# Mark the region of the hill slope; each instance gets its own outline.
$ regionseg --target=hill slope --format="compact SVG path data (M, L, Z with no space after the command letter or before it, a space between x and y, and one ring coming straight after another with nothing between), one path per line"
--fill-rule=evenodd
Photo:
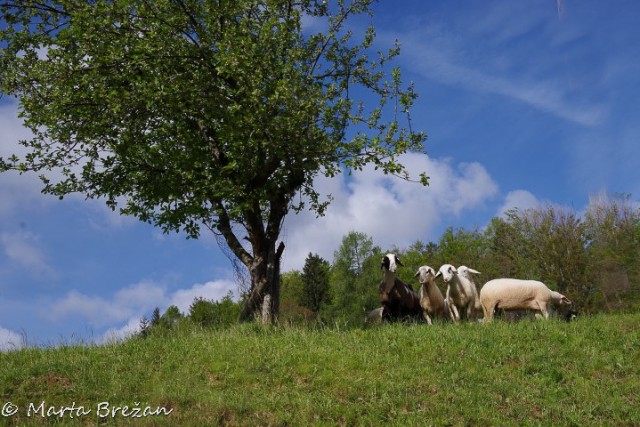
M640 425L640 314L588 316L569 324L560 321L450 325L388 325L367 329L345 330L338 329L266 328L247 324L220 331L187 331L99 347L65 347L54 349L26 349L0 355L0 387L2 411L0 425L44 425L58 423L69 425L315 425L469 425Z

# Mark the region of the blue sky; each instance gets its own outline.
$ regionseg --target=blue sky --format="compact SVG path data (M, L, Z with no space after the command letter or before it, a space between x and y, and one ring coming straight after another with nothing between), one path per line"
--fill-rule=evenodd
M436 240L447 226L480 227L509 207L528 208L540 203L551 203L583 211L591 194L624 192L639 200L640 116L640 3L633 1L470 1L423 2L405 0L374 5L379 46L386 46L397 38L402 44L400 64L405 81L413 81L420 96L413 111L413 125L428 132L427 156L409 155L402 158L411 172L428 171L432 184L426 188L385 177L367 169L351 177L318 178L316 187L336 198L323 219L309 212L287 218L283 235L286 246L283 269L301 268L307 253L314 252L330 260L343 235L352 229L370 234L377 245L405 247L417 240ZM236 288L229 262L211 235L188 241L184 235L165 235L148 225L115 214L98 201L86 201L78 194L62 201L41 195L39 182L36 177L1 174L0 179L0 349L14 348L22 343L47 344L93 340L99 342L111 336L120 336L136 328L140 318L159 306L162 310L174 303L185 311L195 296L218 299ZM0 100L0 156L20 150L15 141L28 136L17 118L15 103L6 97Z

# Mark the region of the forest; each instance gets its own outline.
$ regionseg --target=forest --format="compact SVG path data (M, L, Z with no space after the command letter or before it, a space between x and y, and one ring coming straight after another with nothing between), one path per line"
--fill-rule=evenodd
M341 244L335 251L331 261L309 252L302 271L294 270L281 273L279 324L332 325L355 327L363 324L366 313L379 306L380 258L389 251L398 254L404 265L398 272L399 277L417 290L418 283L414 275L419 266L429 265L437 269L441 264L466 265L481 272L477 287L494 278L507 277L541 280L549 287L566 295L573 301L575 310L582 314L624 312L640 308L640 210L628 194L592 196L584 212L578 213L570 209L549 204L526 210L514 209L492 219L486 227L470 229L448 227L436 242L417 241L406 248L380 248L367 233L352 231L343 236ZM184 321L207 327L226 326L236 323L243 301L234 301L230 293L220 301L211 301L200 298L193 301L188 313L180 313L176 306L169 307L162 316L157 308L150 319L142 318L142 331L155 328L168 329Z

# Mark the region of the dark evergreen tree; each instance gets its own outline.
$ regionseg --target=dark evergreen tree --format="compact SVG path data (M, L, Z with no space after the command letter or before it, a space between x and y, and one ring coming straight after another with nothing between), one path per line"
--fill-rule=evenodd
M146 338L148 335L152 325L148 318L145 316L143 316L140 321L139 326L140 331L139 334L141 337Z
M329 298L329 263L318 255L309 253L304 266L302 276L302 291L300 300L300 304L308 308L312 311L317 313L320 309L322 304Z
M160 311L159 307L156 307L153 311L150 323L150 326L154 327L159 325L161 321L161 318Z

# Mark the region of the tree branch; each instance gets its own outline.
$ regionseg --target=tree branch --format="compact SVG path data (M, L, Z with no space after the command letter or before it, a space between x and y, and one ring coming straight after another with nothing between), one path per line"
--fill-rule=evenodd
M253 257L247 252L233 232L231 225L231 221L227 211L220 199L213 199L212 203L216 210L218 215L218 221L217 228L223 236L229 247L238 258L242 261L245 266L249 267L253 261Z

